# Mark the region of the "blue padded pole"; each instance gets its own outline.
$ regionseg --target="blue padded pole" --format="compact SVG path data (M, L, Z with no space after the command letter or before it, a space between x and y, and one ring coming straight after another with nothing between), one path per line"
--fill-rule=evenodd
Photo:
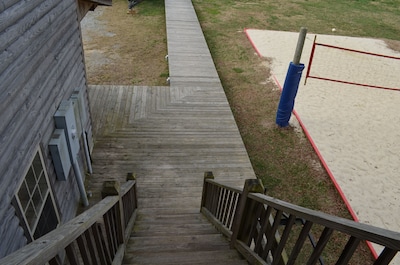
M285 127L289 125L289 120L294 107L295 98L297 94L298 89L302 73L305 66L302 64L297 65L292 62L290 62L289 68L287 73L279 103L276 118L276 123L281 127Z
M285 127L289 125L289 120L294 107L295 98L298 90L299 84L304 66L304 64L300 64L300 60L307 32L307 28L302 27L300 31L299 37L294 57L293 62L290 63L289 67L284 84L278 107L276 118L276 123L281 127Z

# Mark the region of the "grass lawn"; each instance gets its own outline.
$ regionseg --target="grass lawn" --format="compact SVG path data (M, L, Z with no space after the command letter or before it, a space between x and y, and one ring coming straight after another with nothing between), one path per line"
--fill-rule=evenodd
M400 30L400 1L337 0L333 1L313 0L293 1L285 0L273 1L257 0L253 1L213 0L193 0L197 13L226 93L256 174L263 182L268 189L269 195L303 206L350 219L350 215L315 153L305 136L292 128L286 129L276 128L275 117L280 94L279 90L270 77L268 59L261 59L255 53L243 30L250 28L298 32L303 26L308 28L308 32L320 34L332 34L332 28L336 29L336 35L368 37L385 39L389 47L399 50ZM352 260L352 264L369 264L370 256L368 249L364 246L358 250L358 256ZM325 257L328 264L333 263L334 255ZM338 234L337 246L342 244ZM330 251L334 252L335 246L332 245Z
M301 26L307 27L309 32L320 34L332 34L332 28L336 28L335 34L351 36L361 36L396 40L400 38L400 1L337 0L333 1L312 0L308 1L290 1L286 0L274 1L193 0L195 6L222 82L250 156L254 168L258 177L263 180L271 195L303 206L335 213L335 208L343 208L326 174L322 168L310 145L303 135L292 129L283 130L275 126L275 116L280 92L269 77L268 60L257 58L242 29L250 28L298 32ZM392 47L396 47L396 41L387 41Z

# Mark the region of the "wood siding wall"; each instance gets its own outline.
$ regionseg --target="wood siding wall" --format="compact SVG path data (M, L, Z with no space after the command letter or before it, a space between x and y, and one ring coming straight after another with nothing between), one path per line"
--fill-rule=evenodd
M55 128L53 116L62 100L68 99L76 87L82 87L85 91L86 105L88 106L87 88L80 30L76 0L33 0L29 1L15 0L0 0L0 239L0 258L26 244L26 240L11 202L28 166L39 147L42 152L62 222L66 221L75 216L79 195L72 169L68 181L57 181L48 147L48 143ZM91 130L90 119L84 126L86 130ZM85 166L84 156L81 154L80 166Z

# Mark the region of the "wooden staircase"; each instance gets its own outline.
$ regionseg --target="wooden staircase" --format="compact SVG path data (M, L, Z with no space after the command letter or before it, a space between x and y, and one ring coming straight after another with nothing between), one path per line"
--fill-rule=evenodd
M230 249L227 241L200 213L201 192L204 172L212 169L225 183L239 187L243 185L245 178L254 177L254 173L222 89L190 89L180 93L181 97L171 96L172 87L132 87L110 86L91 86L90 91L94 121L95 148L93 154L93 165L94 173L87 182L88 191L100 191L103 181L113 179L123 182L127 172L135 172L137 179L139 208L136 222L126 249L125 264L204 264L213 261L223 264L247 264L235 251ZM101 199L99 192L92 192L91 205Z
M236 250L229 248L229 244L226 238L217 231L203 215L198 212L190 213L180 212L176 209L162 213L154 213L153 210L148 210L142 209L138 217L127 248L124 260L124 264L222 264L247 264L239 255Z

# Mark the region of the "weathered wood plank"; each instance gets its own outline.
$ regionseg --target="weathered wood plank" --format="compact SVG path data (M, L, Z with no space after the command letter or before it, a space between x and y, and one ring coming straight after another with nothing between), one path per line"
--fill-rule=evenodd
M7 9L11 7L13 5L21 1L17 0L3 0L2 3L2 5L0 7L0 12L2 12Z
M127 253L125 256L124 264L208 264L247 264L246 262L240 261L240 257L238 253L234 250L216 250L214 251L207 251L185 252L181 252L179 256L174 252L170 253L166 252L150 253L144 253L139 256L131 255L133 254Z
M28 99L26 103L19 110L15 111L11 121L7 125L7 130L0 133L1 135L0 144L4 146L4 152L10 155L0 157L0 165L5 164L15 164L15 167L19 168L21 164L26 164L22 161L19 163L12 163L9 161L19 161L17 160L25 156L24 152L16 154L18 146L36 146L33 139L39 137L36 135L31 135L28 138L24 133L28 127L30 131L37 131L39 132L43 130L43 124L53 123L53 117L46 114L56 112L55 105L57 107L63 96L58 90L75 82L80 80L79 76L77 76L78 72L71 72L66 71L58 72L59 70L49 71L50 76L43 75L43 79L44 85L40 87L39 92L34 98ZM75 53L71 60L67 60L65 68L74 69L79 55L76 49L72 49ZM15 170L15 168L8 167L9 170ZM50 78L57 75L58 79ZM9 114L13 109L11 108L10 112L6 112ZM40 97L40 95L45 95L44 97ZM56 67L55 69L60 69Z
M52 29L52 26L57 26L57 23L59 27L60 27L68 23L61 24L59 20L55 20L52 25L52 20L45 16L45 17L33 25L31 29L28 30L22 38L20 38L9 47L6 52L0 53L0 60L2 63L0 66L0 73L3 73L6 67L9 73L11 73L9 67L11 63L18 66L25 65L16 59L22 57L22 60L29 60L37 56L39 51L45 47L47 47L48 50L49 40L52 35L55 35L53 31L47 29ZM62 17L70 14L74 7L73 5L68 5L68 1L61 1L52 11L52 15ZM45 53L41 53L41 55L45 56ZM21 69L12 69L17 71ZM40 35L45 33L45 36Z
M54 113L57 105L61 100L63 96L61 93L54 93L55 88L61 88L67 84L78 82L83 79L83 74L77 72L78 68L67 73L64 69L74 65L78 66L76 61L79 57L78 44L76 42L66 46L63 51L66 52L65 61L59 61L56 67L48 69L49 66L44 64L37 69L37 73L31 79L32 81L25 85L23 87L22 93L28 92L25 96L19 95L16 99L9 103L8 110L0 114L1 118L4 122L3 126L7 126L7 130L1 132L4 138L1 139L1 142L9 142L10 137L15 138L15 130L20 130L21 126L28 126L27 121L29 116L35 116L37 122L38 117L43 116L48 113L47 111L51 106L52 108L51 112ZM40 113L40 107L47 104L48 109L42 108ZM49 77L57 75L57 79ZM43 75L43 71L49 74L50 75ZM33 90L28 88L32 87L37 87ZM82 65L80 70L83 70L83 63ZM50 103L46 101L50 99ZM31 109L31 112L26 110Z
M226 250L229 249L226 238L224 238L220 233L213 233L215 234L195 235L190 235L158 237L159 238L151 237L138 237L132 236L128 244L127 250L128 252L135 251L139 251L143 253L150 252L155 252L161 249L166 252L189 251L204 250L202 251L208 250L209 251L219 249L219 250L224 249Z
M53 8L56 2L59 2L59 0L52 0L53 4L50 2L44 4L43 1L36 1L36 5L41 2L42 7L37 8L37 12L30 12L26 8L25 4L22 9L21 6L18 11L23 11L18 14L10 12L1 12L0 15L0 32L0 38L2 41L0 44L0 50L3 50L10 46L14 41L20 37L22 32L25 32L31 28L32 24L37 21ZM20 20L19 23L15 23L16 20ZM6 22L2 23L3 19ZM7 29L7 30L2 32L2 30ZM31 3L35 1L29 2ZM7 15L7 19L5 18Z
M30 1L26 3L19 1L14 1L16 0L12 1L6 1L9 3L5 3L5 6L7 6L0 14L0 32L4 31L4 30L12 25L21 18L31 11L43 1L39 0Z
M1 179L0 194L1 194L0 217L2 221L0 228L0 257L17 249L26 243L18 218L8 219L7 215L15 217L14 208L9 208L11 200L17 191L18 186L24 176L32 158L39 148L42 152L45 164L56 200L57 208L60 214L62 222L68 220L76 214L77 203L74 183L74 177L62 183L56 181L54 169L47 145L54 130L54 123L53 116L61 100L68 98L77 86L85 89L86 83L84 72L83 55L76 9L76 0L39 0L25 1L5 0L0 3L0 78L1 82L0 91L0 138L0 143L2 154L0 158ZM84 161L79 161L82 166Z

